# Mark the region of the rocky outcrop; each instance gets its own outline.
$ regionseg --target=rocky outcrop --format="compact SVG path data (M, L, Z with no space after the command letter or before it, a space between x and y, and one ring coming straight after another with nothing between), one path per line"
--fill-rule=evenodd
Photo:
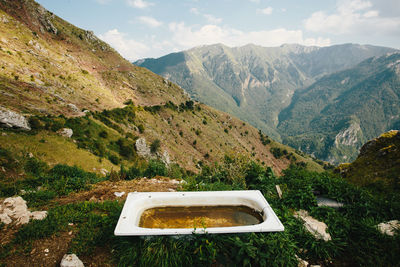
M342 130L336 135L334 143L337 148L341 145L351 146L356 144L359 140L358 141L357 135L361 130L360 125L356 123L352 123L348 128Z
M325 241L328 241L332 239L329 233L326 232L327 226L324 222L321 222L317 220L310 216L306 210L295 211L294 215L296 218L300 218L304 223L304 227L317 239L321 239Z
M64 137L71 138L73 134L73 130L69 128L63 128L59 130L58 129L57 134L58 134Z
M27 120L25 117L15 112L0 106L0 126L1 126L9 128L15 128L28 131L31 130L31 129Z
M77 254L65 254L62 259L61 264L60 262L60 267L84 267L84 265L82 261L75 255Z
M5 224L9 224L13 222L13 220L17 224L24 224L29 223L30 219L41 220L47 217L47 211L38 211L30 212L27 207L26 202L22 197L18 196L19 197L14 197L6 198L0 206L0 218L1 222Z
M136 150L139 156L141 156L147 158L151 157L151 151L149 146L147 146L146 140L143 136L142 138L137 139L135 143Z

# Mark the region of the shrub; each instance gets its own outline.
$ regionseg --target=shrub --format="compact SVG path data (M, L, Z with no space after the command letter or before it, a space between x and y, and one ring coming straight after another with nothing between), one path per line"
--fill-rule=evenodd
M163 162L159 160L150 160L150 161L146 170L145 171L145 176L149 177L153 177L158 175L162 176L166 176L168 171L167 168Z
M160 147L161 141L158 139L156 139L151 143L150 148L151 153L155 153L158 152L158 151Z

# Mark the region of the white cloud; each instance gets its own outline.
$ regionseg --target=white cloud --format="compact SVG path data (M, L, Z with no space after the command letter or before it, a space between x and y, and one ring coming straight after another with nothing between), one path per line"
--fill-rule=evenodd
M268 15L272 14L273 8L271 7L266 7L268 8L261 9L257 9L257 13L261 14Z
M132 7L142 9L146 8L150 6L153 6L154 4L155 3L145 1L143 0L127 0L127 4Z
M202 15L205 17L208 22L213 24L217 24L222 22L222 18L218 18L213 16L214 15L207 14Z
M127 39L127 34L120 32L116 29L114 29L106 32L106 33L99 35L99 38L111 45L115 49L119 52L122 56L131 61L139 59L145 57L146 53L150 50L149 47L142 43L136 41L132 39Z
M188 11L191 11L189 12L196 15L203 16L208 22L209 23L214 24L218 24L222 22L222 18L218 18L210 14L203 14L196 8L192 8Z
M304 21L305 28L310 31L317 32L321 32L335 34L358 34L368 36L372 35L391 34L393 35L400 34L400 14L394 17L381 17L379 10L375 9L375 8L371 1L359 0L338 0L336 10L333 14L328 14L323 11L319 11L312 14L309 18Z
M172 33L172 42L181 49L187 49L195 46L219 43L223 43L229 46L242 46L251 43L263 46L277 46L286 43L297 43L307 45L312 45L323 46L330 45L330 40L321 38L314 39L314 38L305 39L301 30L289 30L282 28L271 30L259 31L245 32L229 27L222 27L215 25L205 25L199 28L197 28L190 26L186 26L183 22L179 23L169 23L169 29Z
M141 22L141 23L153 28L154 28L158 27L162 25L162 22L161 22L156 19L152 17L146 16L142 16L137 19Z
M260 3L260 0L249 0L250 2L257 3L257 4Z

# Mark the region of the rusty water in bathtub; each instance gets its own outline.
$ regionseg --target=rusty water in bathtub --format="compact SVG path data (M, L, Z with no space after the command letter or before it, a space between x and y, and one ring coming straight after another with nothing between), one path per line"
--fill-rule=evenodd
M171 206L169 207L158 207L149 209L144 211L140 218L139 227L148 228L200 228L223 227L254 225L264 222L261 214L253 209L246 206Z

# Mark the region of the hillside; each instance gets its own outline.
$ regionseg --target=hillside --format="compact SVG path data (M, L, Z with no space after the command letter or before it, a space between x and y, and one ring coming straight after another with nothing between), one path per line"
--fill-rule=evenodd
M355 159L362 144L386 131L393 129L398 129L400 118L400 53L396 53L376 58L371 58L364 61L354 67L322 78L309 87L296 92L290 106L280 113L278 129L281 133L285 143L309 153L313 153L317 157L334 163L351 161Z
M0 75L0 104L5 108L30 116L84 116L84 109L91 112L125 107L128 102L136 106L131 122L126 120L114 138L124 138L128 134L132 135L132 143L140 137L145 137L148 144L159 138L163 150L168 152L171 160L193 171L198 171L198 161L211 162L218 161L227 153L244 153L270 166L278 173L289 165L291 161L286 158L275 159L270 151L273 146L282 146L273 142L265 146L261 143L260 135L256 129L228 115L205 106L192 103L193 107L185 112L177 107L186 103L189 99L180 87L145 69L131 64L89 31L82 30L55 16L33 1L1 1L1 52L0 63L3 70ZM307 161L312 169L321 169L321 166L298 154L297 161ZM6 145L13 143L10 136L4 139ZM139 131L137 125L142 125L144 131ZM110 126L99 125L109 131ZM151 106L155 108L147 110L142 108ZM296 153L291 149L285 148L290 152ZM108 158L105 153L100 156ZM166 105L173 108L162 108Z
M307 47L299 45L285 45L269 48L254 45L232 48L219 44L207 46L197 47L186 51L170 54L160 58L139 60L135 64L149 69L180 85L195 99L209 105L238 117L252 124L277 140L281 140L281 131L275 127L280 123L278 114L290 104L293 94L300 89L308 86L324 75L333 73L353 66L370 57L383 55L395 51L395 49L365 45L347 44L328 47Z
M400 132L397 130L393 130L380 135L379 137L369 141L363 145L356 160L348 164L342 164L337 167L336 171L340 173L342 177L354 184L367 188L372 191L386 194L391 193L398 194L400 187Z

